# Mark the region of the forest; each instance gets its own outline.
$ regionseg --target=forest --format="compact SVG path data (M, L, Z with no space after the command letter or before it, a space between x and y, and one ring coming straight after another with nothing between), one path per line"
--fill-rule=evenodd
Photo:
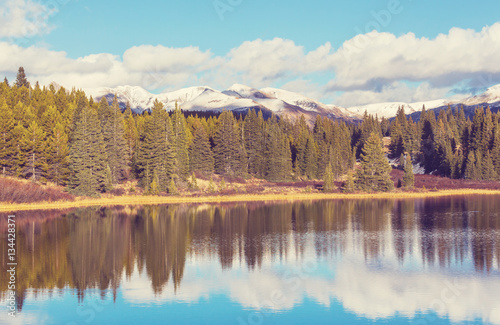
M361 123L351 124L318 116L312 128L303 117L293 120L285 116L265 118L260 111L251 110L245 115L235 115L228 110L221 113L182 112L181 106L170 112L166 111L161 102L156 101L151 109L142 114L134 114L128 105L125 110L120 109L117 98L111 104L104 98L96 102L81 90L39 86L37 82L33 87L27 80L24 69L20 68L15 82L11 86L6 77L0 86L0 163L2 175L31 180L42 184L49 182L64 186L71 195L98 196L129 180L136 180L145 194L177 194L180 189L193 189L197 187L196 178L214 175L264 179L270 182L313 180L324 180L323 191L333 190L335 180L342 181L344 191L390 191L394 187L389 175L392 169L382 147L383 139L390 139L388 157L396 160L405 172L401 186L411 188L413 184L413 166L418 163L429 173L455 179L498 180L500 176L500 114L491 112L489 107L477 107L472 120L465 116L463 108L445 109L436 113L423 107L418 121L413 121L401 108L393 120L365 115Z

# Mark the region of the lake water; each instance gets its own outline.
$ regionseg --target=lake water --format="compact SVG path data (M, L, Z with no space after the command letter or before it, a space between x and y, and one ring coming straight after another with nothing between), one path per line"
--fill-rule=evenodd
M359 324L500 324L500 196L472 196L450 198L407 200L341 200L286 203L247 203L208 205L183 205L78 209L69 211L41 211L16 213L17 241L17 318L8 317L6 307L0 313L0 324ZM2 267L7 268L6 215L2 215L1 232ZM0 274L1 305L6 306L8 273L3 270Z

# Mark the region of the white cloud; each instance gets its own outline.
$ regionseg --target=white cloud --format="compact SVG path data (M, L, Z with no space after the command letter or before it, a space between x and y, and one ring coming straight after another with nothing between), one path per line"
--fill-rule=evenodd
M58 4L54 1L49 4L51 5L43 5L35 1L29 0L0 0L0 38L10 38L31 37L37 35L48 33L52 29L48 22L49 17L58 11Z
M500 62L497 57L500 50L500 22L476 32L469 29L452 28L448 34L440 34L435 39L417 38L412 32L398 37L389 33L381 33L374 31L364 35L360 35L344 43L342 47L335 52L332 66L336 73L336 78L329 83L330 90L363 90L372 89L381 84L389 84L393 81L401 80L418 81L427 81L434 87L449 87L465 79L477 78L484 74L500 72Z
M325 44L310 52L306 53L303 47L295 44L293 41L279 38L275 38L272 40L263 40L259 39L245 42L238 47L231 50L228 54L222 67L228 75L234 78L239 78L238 82L241 83L249 84L253 87L262 87L273 86L274 83L307 74L326 69L328 65L331 48L330 42Z
M411 33L399 36L375 31L349 39L338 49L334 50L328 42L310 51L290 40L278 38L245 42L221 56L214 55L211 51L192 46L180 48L146 45L135 46L125 51L122 56L105 53L92 54L81 58L69 58L66 53L33 46L26 48L0 41L0 65L7 76L14 77L19 65L24 67L31 81L39 80L43 85L54 81L67 87L90 88L103 86L112 87L120 85L141 86L149 90L167 89L171 90L190 86L207 85L221 90L236 82L257 88L274 87L282 83L285 90L297 91L317 100L329 100L336 96L335 104L347 107L354 105L389 101L408 102L422 101L445 97L460 87L466 91L489 86L500 81L500 61L497 57L500 52L500 22L479 31L456 28L433 39L419 38ZM8 1L11 6L26 7L32 2ZM317 75L330 79L319 85ZM0 16L5 16L6 9L0 9ZM33 5L34 10L41 10L38 5ZM13 36L14 32L2 32Z

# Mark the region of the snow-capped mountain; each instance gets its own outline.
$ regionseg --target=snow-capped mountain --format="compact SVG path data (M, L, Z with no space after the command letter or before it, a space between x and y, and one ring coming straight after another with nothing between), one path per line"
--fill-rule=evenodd
M420 112L424 104L427 110L447 108L449 104L453 108L462 105L464 105L465 110L473 112L473 110L476 106L483 105L488 105L492 108L500 108L500 84L489 88L482 94L465 98L461 100L452 100L441 99L429 101L411 103L395 102L371 104L346 108L347 111L357 117L362 117L365 111L370 115L376 115L379 117L391 118L395 116L399 107L403 107L406 114L412 114Z
M348 120L359 120L364 115L365 111L369 114L387 118L391 118L395 116L399 107L403 107L406 114L417 114L425 104L427 110L445 108L449 105L455 107L462 104L471 111L476 105L487 104L494 108L500 108L500 85L490 87L485 93L469 97L459 101L452 101L441 99L423 102L410 103L398 102L380 103L344 108L333 105L328 105L294 92L273 88L256 89L245 85L236 84L223 91L216 90L207 86L191 87L158 94L152 94L141 87L127 86L122 86L114 88L103 88L85 89L86 93L96 100L106 97L110 103L116 94L121 107L125 109L127 102L137 113L152 108L155 100L160 101L168 111L174 109L176 104L182 109L188 111L216 111L229 110L243 112L253 108L260 110L267 115L273 114L280 115L285 114L293 118L304 115L311 124L318 115L332 118Z
M152 108L155 100L160 101L168 111L174 109L176 104L182 109L188 111L212 111L219 112L223 110L239 111L243 112L252 109L262 110L265 115L275 114L279 115L286 114L292 118L304 115L310 123L314 121L317 115L335 118L351 119L344 109L331 105L325 105L301 95L276 89L268 88L260 90L243 85L236 84L223 91L219 91L206 86L185 88L171 92L166 92L159 94L152 94L140 87L124 86L113 88L103 88L85 89L86 93L98 101L104 96L111 102L116 94L120 107L125 108L128 102L132 109L139 112Z
M432 109L447 105L448 102L445 100L433 100L433 101L410 103L398 102L394 102L371 104L346 108L346 110L356 116L361 117L366 111L368 115L376 115L380 118L384 117L386 118L390 118L395 116L399 108L403 107L406 114L411 114L420 111L425 104L426 109Z

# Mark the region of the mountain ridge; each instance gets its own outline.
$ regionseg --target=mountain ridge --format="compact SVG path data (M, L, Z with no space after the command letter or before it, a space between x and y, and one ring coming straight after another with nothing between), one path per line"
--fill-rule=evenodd
M128 102L134 111L139 112L152 108L155 100L162 102L166 110L173 110L177 104L185 111L209 111L220 112L226 109L238 112L244 112L250 109L261 110L269 115L273 113L277 115L286 114L294 118L303 114L309 122L313 121L318 115L336 119L351 120L360 120L365 112L371 115L388 118L394 117L400 107L404 108L406 114L418 114L424 105L428 109L441 109L449 106L456 107L461 104L470 109L476 105L489 104L494 108L500 109L500 84L491 87L481 94L467 97L461 100L451 100L441 99L411 103L403 102L394 102L378 103L348 107L346 108L330 104L326 104L295 92L270 87L259 89L239 84L235 84L225 90L220 91L207 86L199 86L184 88L175 91L153 94L138 86L120 86L113 88L105 87L85 89L85 92L96 100L106 97L111 103L116 93L120 107L125 108Z

